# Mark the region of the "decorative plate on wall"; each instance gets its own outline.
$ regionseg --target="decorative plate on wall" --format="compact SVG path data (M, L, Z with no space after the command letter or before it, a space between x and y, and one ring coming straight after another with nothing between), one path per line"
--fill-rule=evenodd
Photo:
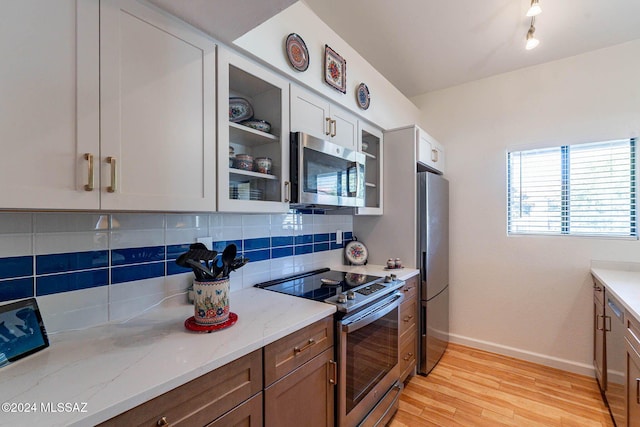
M285 47L287 56L292 67L298 71L306 71L309 65L309 55L308 50L304 41L297 33L292 33L287 36Z
M331 86L343 93L346 93L346 60L343 58L327 45L325 45L324 77L326 82Z
M359 107L365 110L369 108L370 104L370 93L368 88L365 83L360 83L356 90L356 97Z

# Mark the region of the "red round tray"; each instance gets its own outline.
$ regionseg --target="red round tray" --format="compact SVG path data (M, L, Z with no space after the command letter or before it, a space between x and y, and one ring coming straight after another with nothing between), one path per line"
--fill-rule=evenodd
M228 320L222 323L217 324L213 325L203 325L196 323L194 315L185 320L184 324L186 329L197 332L208 332L208 333L219 330L224 329L233 325L237 322L238 317L236 313L230 312Z

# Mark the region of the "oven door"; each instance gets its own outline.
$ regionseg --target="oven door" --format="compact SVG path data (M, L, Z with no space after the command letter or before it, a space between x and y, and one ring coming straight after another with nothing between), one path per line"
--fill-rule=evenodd
M360 207L364 206L365 180L365 157L362 153L301 133L297 133L292 136L292 152L296 152L297 165L292 165L292 182L292 191L297 191L297 200L293 199L293 203Z
M358 312L345 317L337 323L339 338L338 346L339 358L338 405L338 426L347 427L358 425L387 393L399 378L398 355L399 307L404 295L395 293Z

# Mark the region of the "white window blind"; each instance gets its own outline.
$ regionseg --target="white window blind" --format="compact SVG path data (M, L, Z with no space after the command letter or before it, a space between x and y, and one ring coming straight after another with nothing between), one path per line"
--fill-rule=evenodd
M637 236L636 219L636 180L635 139L630 139L512 152L508 152L508 234L558 234L604 236Z

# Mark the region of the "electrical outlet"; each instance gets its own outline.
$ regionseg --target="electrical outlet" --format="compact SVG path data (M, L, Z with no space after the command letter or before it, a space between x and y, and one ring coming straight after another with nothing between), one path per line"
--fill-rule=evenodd
M336 244L342 244L343 240L343 231L341 230L337 230L336 233Z
M198 241L196 242L204 244L210 251L212 248L212 244L213 238L211 237L200 237L195 240Z

